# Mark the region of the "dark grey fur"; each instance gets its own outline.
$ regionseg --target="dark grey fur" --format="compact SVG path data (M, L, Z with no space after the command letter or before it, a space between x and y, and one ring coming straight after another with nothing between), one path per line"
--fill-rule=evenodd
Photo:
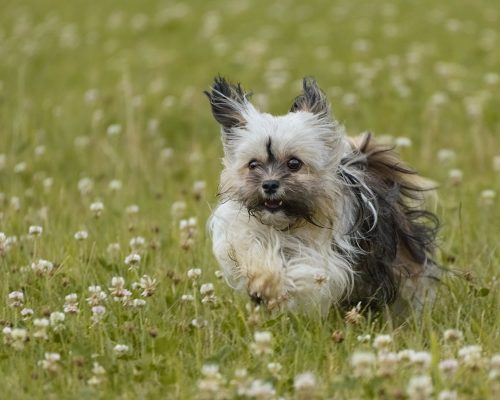
M244 126L246 122L241 114L241 108L245 103L250 94L245 92L241 86L240 83L234 84L229 83L225 78L219 76L215 78L210 91L204 91L204 93L209 99L214 117L224 129L226 133L230 132L231 128ZM230 140L232 137L225 137Z
M431 264L439 223L438 218L431 212L408 205L413 201L418 201L423 190L408 179L415 172L401 165L398 158L391 149L371 143L371 136L367 135L359 150L343 160L342 165L349 168L341 168L339 174L348 186L357 209L357 220L350 235L352 241L364 251L358 256L356 283L352 294L343 305L351 307L359 302L371 309L379 309L394 302L398 297L403 279L424 275L427 262ZM372 200L377 210L378 219L375 226L372 213L367 204L366 199ZM349 170L363 173L366 186L360 184L355 173L348 173Z
M317 85L315 80L309 77L303 78L303 93L295 99L290 110L291 112L306 111L319 115L320 117L324 117L328 116L330 110L326 96Z

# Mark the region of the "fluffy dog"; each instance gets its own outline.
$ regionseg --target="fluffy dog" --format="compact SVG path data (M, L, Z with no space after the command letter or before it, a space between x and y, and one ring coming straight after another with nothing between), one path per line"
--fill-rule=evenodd
M438 220L433 214L423 209L425 181L405 166L391 149L375 144L370 135L357 139L348 139L342 126L333 118L325 95L310 77L303 80L303 93L295 99L288 114L276 116L260 112L250 103L248 92L219 76L206 94L210 102L213 115L220 125L224 154L220 185L220 200L209 221L214 253L228 284L238 290L247 292L253 301L267 305L270 309L277 307L326 314L332 305L348 308L360 304L365 308L377 310L390 306L398 312L410 304L420 310L425 298L433 297L439 271L432 259Z

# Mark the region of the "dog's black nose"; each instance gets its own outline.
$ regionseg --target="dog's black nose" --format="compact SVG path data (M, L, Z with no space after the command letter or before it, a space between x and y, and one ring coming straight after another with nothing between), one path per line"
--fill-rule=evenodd
M267 180L262 183L262 187L265 193L267 194L271 194L275 193L278 188L279 188L280 184L278 180Z

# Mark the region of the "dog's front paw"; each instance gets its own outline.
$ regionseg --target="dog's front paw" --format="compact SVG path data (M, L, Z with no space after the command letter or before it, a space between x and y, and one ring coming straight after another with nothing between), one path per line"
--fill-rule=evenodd
M257 304L262 304L266 305L268 309L275 309L285 302L286 302L287 298L283 283L283 278L281 273L274 271L266 271L250 277L248 283L248 292L251 299Z

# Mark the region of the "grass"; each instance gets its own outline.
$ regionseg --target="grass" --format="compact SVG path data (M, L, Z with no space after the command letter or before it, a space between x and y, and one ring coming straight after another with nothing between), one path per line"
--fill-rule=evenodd
M3 1L0 24L0 231L18 240L0 258L0 323L5 327L25 329L28 340L13 341L7 333L0 349L0 381L6 398L236 398L236 390L230 382L238 369L247 368L249 382L259 379L272 385L277 394L289 398L406 398L409 381L418 369L399 364L396 372L367 379L354 378L350 360L355 351L373 351L371 343L360 343L357 336L391 334L393 351L412 349L430 352L433 361L423 373L431 375L434 398L442 390L455 390L459 399L485 399L498 397L498 382L488 378L490 357L499 352L500 306L498 296L500 217L498 202L484 190L500 191L498 159L500 144L500 55L498 51L500 8L494 1L356 1L200 1L180 2L140 1L49 1L23 2ZM214 275L217 268L204 225L216 198L221 151L217 127L202 92L218 72L254 91L254 101L273 113L286 113L304 75L314 75L329 97L335 114L352 135L369 129L379 136L408 137L413 145L398 148L404 159L440 185L438 213L443 223L438 257L441 264L454 272L445 281L434 311L399 327L379 319L366 319L357 325L349 325L335 309L327 319L248 310L247 299L236 294ZM110 299L111 277L122 276L134 299L141 294L131 286L145 274L155 278L159 285L144 307L129 307ZM474 369L462 362L455 376L448 379L439 371L439 360L457 357L458 349L467 344L480 344L483 353ZM46 339L36 337L35 320L63 310L66 294L77 293L80 313L66 315L61 331L48 326ZM102 322L93 324L88 287L96 284L109 294ZM125 262L131 238L145 237L139 267L130 271ZM178 219L196 217L197 234L188 251L180 247L184 239ZM315 395L294 390L294 377L309 370L316 377ZM251 350L255 332L271 331L270 354L258 356ZM201 303L199 284L213 282L219 305L214 307ZM55 264L51 273L36 274L30 266L42 258ZM442 338L447 328L463 331L463 341L451 345ZM13 308L8 296L12 291L23 291L23 304ZM47 351L61 356L46 369L39 362ZM203 270L195 288L186 272L195 266ZM92 189L82 195L77 185L84 178L92 179ZM101 201L105 207L99 219L90 211L91 203ZM207 182L200 199L192 193L195 181ZM185 202L185 213L180 217L171 211L174 202ZM220 375L202 372L203 365L217 363ZM33 238L28 235L29 226L42 226L42 235ZM282 364L278 376L268 370L269 361ZM122 357L113 350L118 343L129 347ZM87 230L88 239L76 241L73 234ZM33 309L32 317L23 317L19 311L24 307ZM109 189L112 179L123 183L120 190ZM94 361L106 370L101 374L92 371ZM114 254L106 250L112 242L121 246ZM183 294L194 295L194 302L180 301ZM138 205L139 213L126 212L128 205ZM202 386L219 386L216 395ZM193 328L193 319L207 326ZM88 384L94 375L99 384Z

